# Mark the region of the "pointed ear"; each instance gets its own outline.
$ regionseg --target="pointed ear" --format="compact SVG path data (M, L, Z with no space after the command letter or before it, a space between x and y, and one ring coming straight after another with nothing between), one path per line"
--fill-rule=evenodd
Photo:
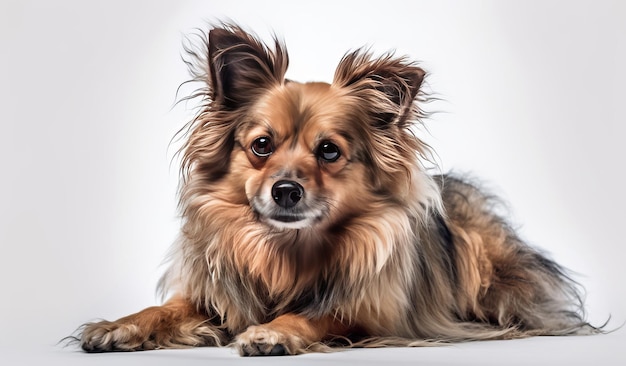
M334 84L352 89L355 94L363 98L372 111L373 122L376 126L384 128L393 124L403 127L414 117L415 113L414 103L425 75L425 71L403 58L395 58L390 54L374 60L369 53L358 50L344 56L336 70L334 80Z
M237 26L225 26L221 28L217 28L210 30L208 38L208 58L210 73L210 79L211 99L226 109L235 109L252 101L263 91L272 86L282 84L288 64L288 56L283 44L275 39L275 50L271 50L257 39Z

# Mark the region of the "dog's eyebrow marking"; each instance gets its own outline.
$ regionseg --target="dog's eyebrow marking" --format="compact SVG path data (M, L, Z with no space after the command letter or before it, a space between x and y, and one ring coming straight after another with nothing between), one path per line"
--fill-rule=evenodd
M277 132L273 129L271 124L264 118L251 118L248 124L245 128L244 132L247 134L251 134L253 131L257 133L263 130L263 134L265 134L271 137L275 137Z
M277 133L275 129L267 122L263 122L263 126L264 126L266 130L268 135L273 139L276 139L277 135Z

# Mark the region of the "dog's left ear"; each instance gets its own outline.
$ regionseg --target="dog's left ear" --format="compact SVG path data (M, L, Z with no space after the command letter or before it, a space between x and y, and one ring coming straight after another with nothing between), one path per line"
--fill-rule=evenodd
M376 127L384 128L393 125L404 127L410 122L415 112L414 103L425 75L425 71L403 58L395 58L390 54L374 60L369 53L358 50L344 56L336 70L333 84L352 89L357 96L361 97L372 110L373 122Z

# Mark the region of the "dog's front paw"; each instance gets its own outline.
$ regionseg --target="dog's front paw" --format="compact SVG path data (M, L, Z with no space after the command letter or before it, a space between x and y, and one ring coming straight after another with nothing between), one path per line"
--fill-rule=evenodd
M121 324L116 322L103 321L96 323L90 323L85 325L80 336L80 346L84 351L95 353L99 352L122 351L128 351L144 349L151 349L149 342L144 342L139 327L133 324Z
M261 325L257 326L251 326L244 332L238 335L235 342L236 347L242 356L261 356L268 355L272 356L297 354L305 352L306 342L300 337L293 335L285 334L267 325Z

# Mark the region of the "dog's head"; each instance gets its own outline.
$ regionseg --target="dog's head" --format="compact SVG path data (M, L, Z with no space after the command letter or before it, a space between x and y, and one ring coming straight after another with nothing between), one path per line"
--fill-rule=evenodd
M402 202L411 192L411 176L419 167L419 156L427 147L408 129L420 114L415 103L425 72L405 59L388 55L375 59L367 52L360 50L347 54L340 62L332 83L300 83L285 79L288 58L284 45L276 41L273 50L237 26L224 26L210 31L207 41L208 50L202 75L208 85L204 92L207 103L196 119L184 148L183 169L187 176L187 195L209 192L212 198L250 211L258 221L273 229L281 230L310 228L327 229L377 207L375 202L388 201Z

